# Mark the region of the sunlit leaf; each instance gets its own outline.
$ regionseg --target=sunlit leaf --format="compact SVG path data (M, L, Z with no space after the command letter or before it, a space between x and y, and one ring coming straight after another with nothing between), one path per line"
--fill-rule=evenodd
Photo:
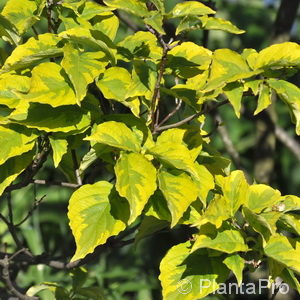
M76 252L72 258L72 261L85 257L88 254L93 252L96 246L104 244L109 237L116 235L125 228L124 222L117 216L112 214L112 205L121 205L121 203L115 204L117 203L111 204L112 200L109 199L112 187L114 187L109 182L101 181L91 185L89 184L84 185L73 193L69 201L68 212L68 217L70 221L70 226L76 242Z
M156 189L156 170L152 164L143 155L136 153L129 153L131 154L122 153L115 167L116 179L116 188L120 195L128 200L130 207L130 217L128 221L129 224L133 222L141 213L149 198L154 192Z

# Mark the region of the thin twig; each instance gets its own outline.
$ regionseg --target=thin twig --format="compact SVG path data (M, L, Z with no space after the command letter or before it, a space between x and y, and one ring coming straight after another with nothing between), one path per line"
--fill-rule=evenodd
M226 104L230 102L227 99L220 102L219 102L214 106L208 109L205 109L205 108L198 112L178 122L168 125L162 126L158 126L155 128L154 129L153 134L157 133L161 131L169 129L178 127L185 124L194 119L206 113L208 113L216 109L221 106Z
M23 220L16 224L13 225L16 227L17 227L21 225L33 214L34 210L38 208L39 204L43 201L43 199L47 196L45 195L39 199L35 200L31 208L28 212L26 216L25 216Z
M32 180L32 183L40 185L57 186L66 187L75 189L81 186L80 184L65 182L60 182L45 180L36 179Z
M180 108L182 104L182 100L180 99L178 102L178 103L174 109L173 111L172 111L166 116L165 117L158 125L158 127L160 127L170 119Z
M82 184L82 180L80 174L79 165L77 160L76 151L73 149L71 150L73 163L74 167L74 170L77 182L77 185L81 186Z

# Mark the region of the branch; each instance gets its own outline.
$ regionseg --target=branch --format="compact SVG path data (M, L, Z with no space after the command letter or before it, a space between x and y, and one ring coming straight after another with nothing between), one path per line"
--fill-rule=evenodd
M275 126L275 135L277 139L281 142L294 154L296 158L300 161L300 144L294 139L282 128L276 125Z
M156 81L152 98L151 103L150 115L151 119L151 124L152 128L156 127L158 122L159 116L155 116L157 112L157 107L159 103L160 97L160 86L163 76L167 61L167 53L172 49L178 45L178 43L171 46L170 44L171 44L173 40L171 39L167 44L163 39L163 35L158 32L153 28L149 25L146 24L148 31L155 35L158 41L161 45L163 49L162 57L161 58L160 65Z
M16 233L16 227L8 220L7 219L5 216L0 213L0 218L7 226L8 230L10 233L14 241L18 248L21 248L22 246L22 245Z
M213 111L219 107L228 103L230 102L228 100L224 100L220 102L219 102L214 106L208 109L205 109L205 108L198 112L178 122L168 125L162 126L158 126L154 128L153 134L157 133L161 131L169 129L178 127L185 124L194 119L206 113L209 113Z
M80 175L79 166L77 159L76 152L74 149L71 150L73 163L74 167L74 170L77 182L77 185L80 186L82 185L82 180Z
M40 185L57 186L66 187L75 189L81 186L82 184L71 183L67 182L60 182L45 180L35 179L30 182L32 183Z
M2 277L7 288L9 293L10 293L22 300L37 300L40 298L36 297L31 297L23 294L16 289L15 286L11 280L10 275L9 269L10 261L11 258L8 258L8 256L6 254L4 258L0 260L0 265L2 268Z

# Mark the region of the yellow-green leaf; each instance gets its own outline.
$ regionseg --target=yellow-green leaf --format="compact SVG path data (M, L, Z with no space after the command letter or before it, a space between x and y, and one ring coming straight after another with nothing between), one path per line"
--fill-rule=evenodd
M109 145L124 150L138 152L140 149L140 142L138 138L131 129L128 128L124 123L112 121L108 121L98 125L92 135L84 139L91 141Z
M65 105L72 105L76 104L76 97L74 92L69 83L67 78L62 73L62 67L55 63L51 62L46 62L38 65L32 70L31 85L30 89L28 94L24 96L29 102L36 102L44 104L48 104L54 107Z
M135 15L140 16L142 17L147 15L148 13L148 11L146 5L142 2L144 1L132 0L125 0L127 1L119 0L104 0L104 2L107 6L122 10L124 10Z
M152 148L147 151L156 157L164 163L172 166L178 169L183 170L188 172L196 178L198 178L198 174L195 168L193 159L190 152L187 147L183 144L177 144L170 142L166 142L162 143L158 143Z
M216 237L212 238L204 234L201 234L196 237L196 240L191 250L193 252L201 248L208 248L216 250L227 253L232 253L242 251L247 251L248 247L241 233L237 230L226 230L217 233Z
M189 2L177 3L174 7L169 14L172 17L182 17L192 15L198 15L196 16L202 15L215 14L215 11L210 8L202 3L195 1L187 1Z
M59 34L60 37L67 39L75 43L78 43L85 46L86 47L88 51L101 51L105 53L107 57L114 66L116 62L115 55L113 49L109 46L107 45L106 41L107 40L103 41L100 39L104 37L100 34L98 36L96 31L93 36L92 33L93 31L86 28L80 27L82 28L72 28L68 30L64 31Z
M244 259L237 254L233 254L228 256L223 261L223 262L234 274L237 280L238 285L240 286L242 282L243 276L243 271L245 263Z
M259 213L263 211L265 209L270 208L281 200L281 194L278 190L274 189L269 186L262 184L254 184L249 187L247 196L246 194L244 195L245 199L246 200L244 204L251 210L254 212Z
M153 194L156 189L156 170L152 164L142 154L136 153L132 153L128 154L122 153L115 167L116 179L116 188L120 195L128 200L130 207L130 217L128 221L128 224L132 223L141 213L149 198Z
M19 103L22 97L22 93L26 93L29 91L30 87L30 78L26 76L22 76L14 74L9 73L5 73L0 75L0 104L5 105L10 108L16 108L16 107Z
M185 242L187 243L177 245L171 248L161 262L160 267L160 274L159 279L162 286L163 300L191 300L200 299L210 294L219 288L219 284L225 282L229 273L229 271L222 261L223 257L210 257L206 251L197 251L191 254L189 247L191 242Z
M55 168L57 168L63 156L67 151L68 144L67 140L54 138L50 136L49 138L53 153L53 159Z
M0 37L1 37L5 40L9 41L10 43L14 45L18 45L21 39L17 31L17 29L8 19L1 15L0 16Z
M5 63L0 72L1 73L7 72L13 70L22 69L27 67L44 59L59 56L63 54L62 49L57 46L57 45L61 39L57 35L49 33L45 33L35 37L30 38L27 42L15 48L11 55L6 59Z
M264 49L259 52L256 58L255 69L270 67L274 66L279 67L298 66L300 63L300 45L296 43L290 42L287 42L279 44L272 45Z
M173 48L172 50L168 52L168 61L167 66L172 69L176 70L177 75L187 78L189 78L199 74L204 70L208 69L211 62L211 58L212 56L211 51L194 43L190 42L185 42L180 45Z
M89 184L84 185L73 193L70 199L68 209L68 217L70 221L70 225L76 244L76 251L71 261L75 261L84 257L88 254L92 253L97 246L105 243L109 237L116 235L125 228L125 223L112 214L112 206L109 198L113 185L105 181L101 181L91 185Z
M5 162L4 164L0 165L0 194L1 196L4 191L18 176L20 174L27 168L32 161L34 156L34 151L30 151L28 152L23 154L19 156L12 157Z
M243 86L242 84L238 82L233 82L235 83L230 83L223 89L224 93L228 98L229 101L233 107L236 115L239 119L240 116L241 102L243 94Z
M158 177L159 183L159 187L167 201L168 207L171 213L172 217L172 221L171 226L175 226L188 208L191 203L195 201L197 197L198 191L197 187L194 181L185 173L181 171L175 170L167 170L163 169L159 171Z
M24 100L16 107L16 113L9 116L9 120L12 122L21 124L26 126L30 128L35 128L49 132L80 132L86 130L90 125L90 117L89 113L85 113L77 106L72 105L64 106L60 106L55 108L51 106L46 104L34 103L29 103Z
M230 21L219 18L209 17L203 16L205 17L201 17L202 22L203 24L203 28L206 30L220 30L235 34L240 34L245 33L245 31L240 29L230 22Z
M193 225L198 226L200 226L207 223L210 223L216 226L216 228L220 228L222 226L222 222L230 218L230 212L229 205L225 198L223 196L217 195L211 201L208 206L204 213L199 219L198 221L193 224Z
M203 204L205 206L206 206L206 202L207 196L209 191L215 187L214 177L213 176L204 165L202 165L197 162L194 163L195 169L198 175L196 178L194 176L193 178L197 184L198 194L199 198Z
M21 0L23 1L15 0L7 0L6 4L1 13L4 16L13 24L15 25L21 35L37 21L38 19L34 14L35 12L38 8L35 0Z
M296 241L291 241L286 237L278 234L275 236L271 236L269 240L264 249L265 254L268 256L293 270L299 274L300 274L300 259L299 261L300 253L300 243Z
M257 107L254 113L254 115L258 114L259 113L263 110L267 108L271 103L271 90L268 86L264 84L260 84L258 102Z
M255 72L251 71L248 65L244 60L238 53L228 49L219 49L214 52L211 66L210 71L210 75L206 86L204 91L210 91L216 89L216 88L225 86L228 83L233 82L238 80L250 77L256 74Z
M248 190L248 184L242 171L233 171L230 175L226 177L220 176L221 175L216 176L216 183L220 186L223 193L223 196L228 205L230 212L231 216L233 216L242 204L246 203L245 195L246 197Z
M118 58L127 61L131 61L135 57L145 58L149 57L155 59L160 59L162 55L162 49L157 44L157 40L155 36L149 32L142 31L138 31L132 35L130 35L118 43Z
M84 52L79 49L74 47L70 42L63 47L64 57L61 63L62 66L68 75L74 87L76 93L77 103L79 104L82 99L86 96L87 90L87 86L94 81L94 80L99 74L103 73L108 62L105 58L105 54L102 52Z
M97 82L97 85L105 97L105 98L109 99L113 99L118 101L121 102L125 101L127 97L127 93L129 92L129 87L131 83L131 76L129 72L124 68L118 67L112 67L107 69L104 73L103 77Z
M0 152L0 165L6 162L9 158L20 155L31 150L34 146L34 140L38 137L34 134L23 131L25 130L21 128L21 131L17 131L10 128L5 128L7 127L0 126L0 139L1 143Z
M290 110L292 120L296 125L296 131L297 135L300 135L300 89L295 85L291 83L284 80L269 79L268 82L269 86L276 91L276 92L279 96L288 106Z
M245 219L253 229L261 235L263 239L263 243L265 246L265 241L268 241L270 237L274 232L274 231L265 218L261 215L256 214L246 207L243 207L243 211L245 218Z

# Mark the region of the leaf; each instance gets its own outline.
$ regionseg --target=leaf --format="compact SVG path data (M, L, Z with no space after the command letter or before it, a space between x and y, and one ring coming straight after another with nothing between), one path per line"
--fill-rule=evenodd
M158 174L159 187L167 201L168 207L170 211L172 216L172 220L171 227L175 226L188 208L191 204L191 203L195 201L197 197L198 191L197 187L193 180L184 172L161 169Z
M298 197L294 195L288 195L284 196L282 200L283 200L284 208L285 212L290 211L296 210L300 210L300 197Z
M174 47L173 49L168 52L168 56L167 67L171 68L176 70L177 75L185 78L189 78L199 74L204 70L208 69L211 62L211 58L212 54L209 50L194 43L190 42L184 42L178 46Z
M288 106L290 111L291 117L293 122L296 123L296 131L297 135L300 135L300 89L295 85L289 82L282 80L270 79L269 78L268 83L271 88L275 90L278 95Z
M245 203L246 199L245 200L245 195L247 195L248 189L248 185L245 178L244 173L241 171L233 171L229 176L225 177L218 175L216 177L216 183L220 186L223 193L223 197L224 197L226 202L228 205L230 212L230 216L231 214L232 218L241 205Z
M300 235L300 216L296 214L282 214L280 218L280 225L283 224L283 230L289 231L295 234Z
M10 108L16 108L16 107L19 103L22 97L22 94L28 92L30 88L30 79L29 77L17 75L9 73L5 73L0 75L0 104L5 105Z
M140 152L140 142L137 137L124 123L112 121L108 121L101 124L97 126L94 132L91 136L85 138L85 140L88 140L108 145L121 149L129 151Z
M215 14L216 12L207 6L202 3L200 3L196 1L187 1L189 2L177 3L175 6L168 15L171 17L182 17L192 15L198 15L196 16L202 15Z
M64 154L67 152L68 144L67 140L54 138L50 136L49 138L51 146L53 153L53 159L55 168L57 168Z
M112 7L118 9L124 10L128 12L141 17L145 16L149 13L147 8L145 4L141 1L135 0L129 0L125 1L121 0L104 0L104 2L107 6Z
M160 59L162 55L162 50L157 44L157 40L155 36L149 32L140 31L128 36L117 44L118 48L118 58L126 61L130 61L134 58L145 58Z
M87 184L81 187L73 193L70 199L68 209L68 217L70 221L70 226L76 242L76 251L71 261L75 261L84 257L88 254L92 253L97 246L105 243L109 237L116 235L120 232L125 229L125 223L111 213L113 203L110 202L109 197L113 185L103 180L91 185Z
M298 66L300 63L300 45L296 43L290 42L286 42L284 43L272 45L260 51L257 56L254 68L257 69L274 67L272 66L281 67Z
M111 43L111 41L107 40L108 38L103 37L103 34L95 32L92 36L92 31L86 28L73 28L68 30L64 31L59 34L59 37L69 40L76 44L76 43L84 45L87 49L89 51L101 51L106 54L107 57L114 66L116 62L116 61L114 53L112 50L112 45L107 45L108 42ZM94 36L96 36L99 38L94 37ZM102 38L103 40L99 39Z
M29 131L25 131L22 127L20 132L7 127L0 126L0 138L2 146L0 148L0 165L4 164L9 158L17 156L29 151L34 147L34 141L37 137L37 135L33 134Z
M136 153L121 153L121 155L115 166L116 182L116 190L119 192L120 196L125 197L128 201L130 205L130 217L127 224L131 224L141 213L149 198L154 192L156 189L156 170L152 164L142 154Z
M208 248L216 250L227 253L233 253L241 251L248 251L248 247L246 243L243 238L242 234L237 230L226 230L217 233L216 237L212 238L204 234L201 234L196 237L196 240L191 250L193 252L201 248Z
M129 90L129 86L131 83L131 76L129 72L124 68L118 67L111 67L105 71L103 76L97 83L97 85L103 94L105 98L117 100L117 101L122 102L126 100L128 91Z
M240 286L242 282L243 276L243 271L245 263L244 259L237 254L233 254L228 256L223 261L223 262L228 268L230 270L233 272L237 280L238 285Z
M82 99L86 96L87 90L87 86L94 81L97 76L104 72L105 67L108 63L103 52L84 52L75 47L70 42L63 47L64 57L61 63L62 66L68 75L74 87L76 93L77 103L79 104Z
M34 14L38 7L37 6L34 0L21 0L23 1L15 0L7 0L6 4L1 13L1 14L5 17L13 24L14 24L20 34L21 35L37 21L38 19Z
M254 212L259 213L263 211L265 209L270 208L274 205L279 202L281 198L281 194L278 190L274 189L269 186L262 184L255 184L250 186L249 185L248 193L246 199L245 205L251 210Z
M240 79L244 79L252 76L256 74L255 72L251 71L247 63L243 59L241 55L231 50L227 49L217 49L214 53L212 58L212 62L210 70L210 75L206 87L203 89L206 91L210 91L216 89L216 88L225 86L228 83L236 81Z
M260 84L258 102L257 107L254 113L254 115L256 115L268 107L271 103L271 90L268 86L264 84Z
M172 166L178 169L183 170L188 172L196 178L198 178L198 174L195 168L193 160L191 155L188 149L185 145L181 144L177 144L170 142L163 143L156 143L155 147L149 149L148 152L153 155L167 165Z
M112 41L115 39L118 31L119 25L119 19L114 13L110 12L105 12L107 13L103 13L99 14L91 20L92 25L93 24L92 28L103 33L106 36ZM111 8L106 7L111 10L113 8ZM88 2L86 3L90 3L92 2Z
M214 178L213 176L204 165L202 165L197 162L195 162L195 169L198 175L198 177L197 178L193 178L196 182L197 183L198 195L199 199L200 199L204 206L206 206L206 201L209 191L213 189L215 186Z
M216 226L216 228L220 228L222 225L223 221L224 221L230 218L230 211L228 203L224 197L219 195L215 195L215 196L211 201L201 217L200 217L198 221L193 224L195 226L200 226L207 223L210 223Z
M153 96L153 92L155 87L157 74L156 65L151 62L136 60L133 64L132 76L131 83L128 88L127 97L131 97L144 96L147 100L151 100Z
M294 240L291 245L291 243L287 237L278 234L274 236L271 236L269 240L264 249L265 254L268 256L293 270L299 274L300 274L300 263L299 259L300 255L300 243Z
M13 45L18 45L21 39L17 31L17 28L7 19L4 16L0 15L0 37L5 37L3 38L7 40Z
M27 168L32 161L34 156L34 151L30 151L28 152L23 154L19 156L15 156L10 158L5 163L0 166L0 195L2 195L4 191L18 176L20 174Z
M67 78L62 72L62 67L55 63L51 62L46 62L38 65L32 70L31 85L30 89L28 94L23 97L30 102L36 102L44 104L48 104L55 107L66 105L72 105L76 104L76 98L73 90L68 82Z
M23 103L21 102L19 111L17 106L16 110L19 114L10 115L8 119L12 122L21 124L26 126L29 128L35 128L49 132L80 132L86 130L90 125L90 118L89 114L85 114L83 110L76 106L61 106L54 108L52 106L45 104L33 103L29 104L25 102Z
M189 248L190 242L185 242L187 243L177 245L171 248L162 260L160 264L160 274L159 279L162 286L163 300L193 300L202 298L208 295L218 289L220 283L225 282L229 273L229 271L223 263L221 257L209 257L206 251L201 252L197 251L191 254Z
M265 244L265 241L268 241L271 235L274 233L271 227L268 223L266 219L261 215L256 214L246 207L243 207L243 211L246 220L253 229L261 235L263 239L263 243Z
M151 26L154 29L161 34L164 35L166 34L163 28L163 17L160 12L154 11L149 11L147 17L144 18L144 23Z
M0 73L4 73L13 70L23 69L28 67L34 64L39 62L44 59L54 57L61 56L63 52L61 48L57 45L61 39L57 35L49 33L45 33L38 36L29 38L27 42L15 48L11 55L7 59L4 65L0 71Z
M150 216L145 216L145 217L142 221L140 227L139 225L138 231L135 237L135 245L136 245L143 239L169 226L169 222L168 222L164 220L157 219L156 217Z
M219 18L209 17L205 16L199 19L201 19L203 23L203 29L208 30L220 30L235 34L240 34L245 33L245 31L240 29L231 23L230 21Z
M232 105L234 109L235 113L238 118L240 118L241 100L242 100L243 92L243 86L241 83L235 82L234 83L230 83L223 89L224 93L227 97L229 101Z

